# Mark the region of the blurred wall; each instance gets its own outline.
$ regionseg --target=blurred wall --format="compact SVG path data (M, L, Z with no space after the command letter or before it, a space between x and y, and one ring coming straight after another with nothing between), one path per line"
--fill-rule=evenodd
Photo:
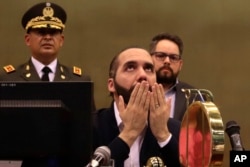
M111 0L107 1L97 0L73 0L73 1L51 0L64 7L68 14L68 18L65 31L65 43L59 57L61 62L70 66L76 65L82 67L84 72L90 75L95 85L95 101L98 108L109 106L111 100L106 86L108 74L108 69L109 63L114 55L123 48L135 44L147 48L149 42L154 35L160 32L167 32L178 34L183 40L185 45L184 52L184 67L179 79L187 82L199 88L207 89L213 92L216 104L221 112L224 124L230 120L234 120L238 122L241 127L241 131L243 143L246 149L250 148L250 141L248 141L247 129L250 125L249 116L250 116L249 109L250 99L248 93L250 92L248 70L250 62L250 1L246 0L211 0L207 1L193 0L186 1L170 0ZM21 26L21 18L25 10L41 0L27 0L23 1L15 0L9 0L7 1L0 1L0 14L1 18L0 25L0 66L8 64L17 65L29 59L29 53L24 43L24 36L25 32ZM225 150L224 167L229 166L229 151L231 148L227 135L225 134L226 147Z

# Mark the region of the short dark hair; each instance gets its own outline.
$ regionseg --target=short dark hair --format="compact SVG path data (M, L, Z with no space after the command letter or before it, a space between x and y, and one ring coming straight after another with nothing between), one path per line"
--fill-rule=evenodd
M180 55L182 55L184 46L183 43L182 39L179 36L167 33L161 33L159 34L158 34L152 38L149 48L149 52L151 53L155 51L156 47L156 45L157 45L159 41L164 40L169 40L173 42L177 45L179 49Z
M115 78L116 73L118 66L118 58L120 53L116 55L115 55L112 60L109 67L109 78Z

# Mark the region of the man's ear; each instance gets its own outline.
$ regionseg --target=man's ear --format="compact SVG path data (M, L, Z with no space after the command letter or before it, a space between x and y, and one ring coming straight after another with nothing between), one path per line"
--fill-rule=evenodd
M108 80L108 84L107 84L109 92L113 93L114 91L115 93L114 80L113 78L109 78Z
M25 40L25 44L28 46L30 46L30 34L25 34L24 38Z
M60 46L62 47L64 43L64 38L65 38L64 34L61 34Z
M183 64L183 60L180 61L179 71L183 70L182 69Z

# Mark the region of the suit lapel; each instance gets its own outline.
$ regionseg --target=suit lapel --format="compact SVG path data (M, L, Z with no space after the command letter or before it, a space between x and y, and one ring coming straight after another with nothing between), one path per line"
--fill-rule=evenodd
M157 141L153 135L151 130L149 126L148 128L147 126L145 134L141 148L140 153L140 164L141 162L140 166L144 166L145 165L147 161L150 157L159 156L159 151L160 147L158 145Z
M181 119L184 113L182 112L184 107L185 109L186 107L186 99L184 94L181 90L181 88L180 84L177 84L176 87L176 95L175 104L174 119L180 120L180 117Z
M107 112L107 118L109 118L109 127L108 129L112 130L112 134L113 134L115 135L111 137L113 138L119 134L120 133L119 131L119 127L117 126L117 122L115 116L114 106L114 102L112 102L111 105L110 109L112 110L109 112Z

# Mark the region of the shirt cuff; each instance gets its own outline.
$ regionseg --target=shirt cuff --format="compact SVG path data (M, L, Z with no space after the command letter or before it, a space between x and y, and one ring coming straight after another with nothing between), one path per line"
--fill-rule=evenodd
M169 136L165 141L161 142L158 142L158 143L161 148L168 144L172 137L172 136L171 132Z

